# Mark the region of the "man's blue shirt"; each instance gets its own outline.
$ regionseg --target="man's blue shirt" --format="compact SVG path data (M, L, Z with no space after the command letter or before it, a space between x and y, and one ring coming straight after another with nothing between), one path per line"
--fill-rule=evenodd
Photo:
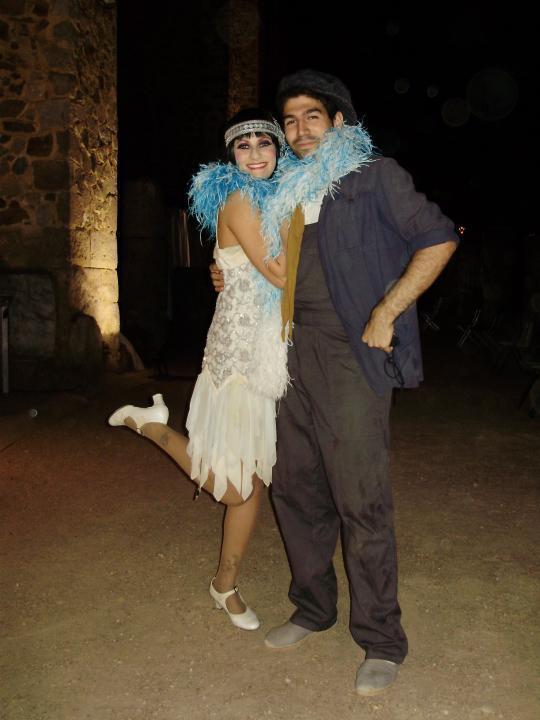
M332 301L343 324L356 357L374 391L380 395L400 384L385 371L386 354L381 350L369 348L361 338L372 311L395 282L401 277L413 254L418 250L449 241L459 242L453 222L441 212L440 208L415 189L411 176L394 159L382 157L341 179L339 189L333 198L327 195L322 204L318 227L321 262ZM420 340L416 304L412 304L395 322L395 331L400 341L394 352L394 357L403 377L405 387L416 387L423 378Z

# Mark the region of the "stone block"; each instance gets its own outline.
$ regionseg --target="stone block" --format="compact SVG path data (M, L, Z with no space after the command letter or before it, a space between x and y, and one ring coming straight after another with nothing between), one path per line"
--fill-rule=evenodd
M85 226L86 222L88 207L88 199L86 195L83 195L77 192L70 193L70 224L71 228L82 228Z
M26 102L22 100L12 99L8 99L0 101L0 117L5 118L16 118L22 113L26 106Z
M108 195L103 197L103 199L98 208L98 212L101 228L106 231L113 232L115 231L117 224L117 199L115 195Z
M69 101L65 99L50 99L38 103L38 112L41 131L68 127L69 122Z
M23 232L22 228L14 227L3 227L0 236L0 270L12 267L17 267L17 263L13 261L13 254L12 250L20 249Z
M29 122L20 121L14 120L4 120L3 123L4 130L8 132L17 133L30 133L35 132L35 128L33 124Z
M45 80L41 79L30 79L26 84L24 90L25 90L24 95L28 101L35 102L46 98L47 84Z
M41 266L46 267L64 267L70 258L70 241L68 228L54 227L44 227L41 231L41 235L39 243L35 249L35 256L41 260Z
M70 236L70 250L71 262L76 265L86 268L91 266L91 247L89 234L87 231L78 229L72 228Z
M2 193L4 197L18 197L23 192L24 184L21 178L18 177L13 174L6 174L2 181ZM2 162L0 162L0 175L3 175L4 166ZM9 173L9 165L6 161L7 170Z
M102 268L114 270L116 269L118 262L116 234L113 230L106 230L101 232L93 232L90 237L90 266L94 268Z
M34 208L38 206L42 200L44 194L38 191L32 190L25 194L25 202L27 206ZM45 194L45 200L55 200L57 196L53 193Z
M35 160L32 164L34 175L34 184L37 189L50 191L59 190L65 190L69 189L69 167L67 161L45 160Z
M56 221L57 217L56 208L53 203L46 203L38 206L36 210L36 221L40 227L48 226L52 226Z
M10 149L14 155L18 155L23 152L27 142L25 136L15 136L12 141Z
M17 224L29 219L28 213L22 208L20 206L18 202L12 201L9 207L3 210L0 210L0 226L12 225Z
M0 70L6 70L12 72L16 69L16 63L10 60L0 60Z
M65 71L68 72L74 70L74 56L72 50L55 45L49 45L44 50L46 61L49 68L61 71Z
M34 237L32 242L26 242L26 237L21 233L19 242L14 242L10 240L10 236L6 231L7 228L2 227L0 234L0 273L6 269L19 269L28 267L32 267L38 269L47 269L43 263L35 264L32 257L36 254L36 241ZM25 229L21 226L11 226L21 230Z
M33 14L39 17L47 17L49 12L49 4L43 0L39 0L34 3L32 10Z
M19 175L23 175L26 171L28 167L28 160L24 157L19 157L13 164L12 169L15 174Z
M69 129L64 131L57 131L56 136L57 146L59 151L62 155L67 156L69 152L70 142L70 133Z
M52 72L48 75L52 83L55 96L56 95L68 95L72 92L76 85L76 76L70 73L64 73Z
M9 310L10 316L10 347L13 354L28 357L51 358L54 354L56 331L56 302L54 289L51 277L45 274L29 273L0 273L0 295L7 295L12 297Z
M23 69L32 68L35 62L35 53L32 49L31 46L25 43L12 53L8 61L13 61L14 65L14 70L20 73ZM11 78L18 81L21 79L21 74L17 75L13 72Z
M66 227L70 225L70 192L59 192L57 202L57 212L58 220Z
M120 330L120 321L118 303L98 303L88 307L87 314L94 317L102 334L104 341L111 344L115 339L118 343L118 334Z
M118 192L117 181L118 183L115 164L114 166L107 168L107 174L101 177L98 184L101 192L106 196L110 196L115 198L116 201Z
M1 10L3 15L24 15L25 11L25 0L2 0Z
M67 17L72 15L73 0L50 0L50 14L62 17Z
M27 154L31 156L42 157L46 157L51 154L53 146L53 138L52 134L46 134L48 135L37 136L30 138L27 145Z
M9 227L5 226L0 233L0 271L6 268L33 268L37 270L57 269L65 266L69 258L69 240L67 231L60 228L45 228L41 230L33 229L27 234L22 227Z
M72 272L70 291L70 301L72 306L82 312L88 312L88 308L97 306L102 304L107 305L113 304L118 302L118 284L117 275L114 270L89 268L74 266Z
M79 36L79 33L73 23L68 20L64 20L54 25L53 30L53 34L56 39L68 41L73 45Z
M21 96L24 85L23 81L20 83L13 83L9 85L9 90L12 95L14 95ZM1 61L0 63L0 68L1 66Z

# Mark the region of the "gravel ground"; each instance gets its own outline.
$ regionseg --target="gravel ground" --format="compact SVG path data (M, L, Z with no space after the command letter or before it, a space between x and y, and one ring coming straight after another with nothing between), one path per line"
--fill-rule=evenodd
M354 694L354 675L363 655L349 636L347 584L339 546L335 553L340 595L338 625L292 651L271 651L263 645L265 631L289 617L287 561L267 494L241 579L242 593L264 621L260 630L251 633L237 630L212 605L207 588L216 566L223 508L206 495L193 504L193 487L166 456L131 431L107 426L104 419L123 403L145 404L152 393L162 391L171 409L171 425L181 430L192 385L190 379L154 379L149 371L107 378L104 385L91 391L42 394L13 393L0 401L0 503L2 635L0 709L1 720L222 720L268 718L315 720L371 718L378 720L476 720L485 719L536 720L540 717L539 538L540 419L531 419L519 401L528 380L519 374L496 378L478 357L433 350L426 359L428 381L419 390L397 393L392 412L392 463L400 569L400 601L411 650L395 685L384 694L367 700Z

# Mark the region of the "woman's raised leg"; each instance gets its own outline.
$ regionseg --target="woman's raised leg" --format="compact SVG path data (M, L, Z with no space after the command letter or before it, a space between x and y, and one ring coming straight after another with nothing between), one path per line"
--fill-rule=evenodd
M188 441L187 437L162 423L151 422L140 426L140 432L143 436L156 444L177 463L187 476L191 478L191 459L187 451ZM243 498L233 485L228 483L226 492L220 500L226 505L240 505L244 503ZM202 488L209 493L213 495L214 485L214 474L210 471L207 479ZM125 421L126 426L137 431L137 427L133 419L128 417Z

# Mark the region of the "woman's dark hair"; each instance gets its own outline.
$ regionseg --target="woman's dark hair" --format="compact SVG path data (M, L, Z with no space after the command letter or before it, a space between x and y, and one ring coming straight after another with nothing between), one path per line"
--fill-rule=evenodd
M283 117L283 109L286 101L291 98L297 97L302 95L313 98L321 103L327 112L330 119L334 120L336 113L340 111L340 108L334 100L325 95L317 93L311 89L299 87L294 87L296 88L289 89L277 96L276 103L281 120Z
M270 112L261 108L254 107L241 110L228 120L223 130L224 134L230 128L239 123L257 120L265 120L272 123L276 123L275 119ZM235 164L234 149L234 140L244 137L249 137L250 133L234 138L225 149L225 157L226 161ZM279 158L281 152L278 138L273 133L257 132L254 134L258 137L264 135L268 135L272 141L276 149L276 157Z

